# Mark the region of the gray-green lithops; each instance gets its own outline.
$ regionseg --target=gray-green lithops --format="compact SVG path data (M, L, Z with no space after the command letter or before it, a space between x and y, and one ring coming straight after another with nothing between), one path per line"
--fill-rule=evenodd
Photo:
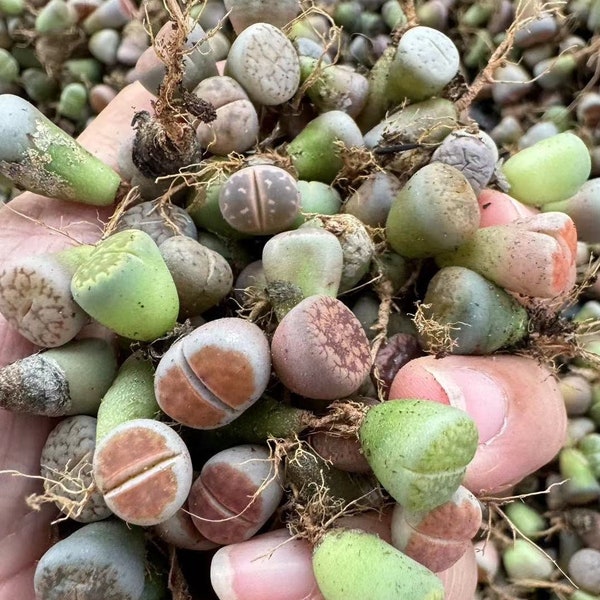
M164 241L159 247L160 252L173 278L178 293L180 308L180 316L184 318L195 316L216 305L231 291L233 283L233 274L231 268L225 258L216 252L204 246L192 238L183 236L174 236Z
M0 126L0 173L12 180L19 187L54 198L106 207L114 202L121 182L119 175L112 169L87 151L77 142L54 124L25 99L9 94L0 95L0 113L3 117Z
M447 164L434 162L427 165L416 172L393 201L386 223L386 233L390 246L398 253L409 258L421 258L435 255L446 250L454 249L471 238L479 226L480 214L475 192L463 174L457 169Z
M139 600L144 587L145 550L143 534L141 530L117 521L103 521L88 524L54 545L45 553L37 564L34 577L34 585L36 596L39 600L63 600L67 598L80 598L86 600Z
M460 60L458 51L452 40L440 31L428 27L418 26L410 29L403 34L399 41L393 61L391 62L387 89L389 94L397 103L406 98L415 101L423 100L439 94L444 87L457 74Z
M107 507L102 495L97 489L92 475L92 464L96 438L96 418L84 415L76 415L63 420L51 431L42 450L40 461L45 493L48 498L53 500L64 515L79 522L87 523L105 519L112 514L111 510Z
M300 68L298 56L293 45L280 29L267 23L256 23L249 26L240 33L230 48L226 65L226 73L240 83L253 101L265 105L279 105L291 99L298 89L300 78Z
M114 349L104 340L91 338L71 342L60 347L26 357L8 365L0 370L0 406L16 412L49 416L60 416L80 414L95 415L103 395L108 390L116 374L116 359Z
M149 235L139 230L128 230L112 235L97 245L90 257L76 271L71 282L71 290L76 301L86 312L107 327L122 336L133 339L149 341L161 336L174 327L179 310L179 302L175 285L157 246Z

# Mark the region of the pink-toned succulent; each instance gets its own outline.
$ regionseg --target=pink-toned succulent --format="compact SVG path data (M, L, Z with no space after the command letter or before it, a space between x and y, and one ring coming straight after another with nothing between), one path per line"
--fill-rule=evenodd
M434 572L439 572L447 569L463 556L471 547L471 540L480 528L482 515L480 504L470 491L460 486L449 501L426 513L412 512L397 504L394 510L392 521L392 544L412 558Z
M436 256L436 262L441 266L461 266L471 269L509 291L528 296L543 298L553 298L569 292L575 283L576 269L577 233L573 221L564 213L550 212L522 218L506 224L480 228L470 240L456 249Z
M339 299L316 294L307 298L298 304L282 319L273 336L271 349L274 368L281 381L292 391L306 397L317 399L334 399L348 396L356 391L369 373L371 362L369 344L361 324L351 311Z
M495 225L503 225L525 217L532 216L539 213L538 209L526 205L516 200L509 195L500 191L488 188L484 188L480 193L477 198L480 210L480 227L487 227Z

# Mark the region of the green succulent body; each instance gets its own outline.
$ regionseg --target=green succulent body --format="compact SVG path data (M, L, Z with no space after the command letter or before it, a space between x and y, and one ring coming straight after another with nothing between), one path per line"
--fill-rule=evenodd
M156 244L149 235L139 230L127 230L116 234L99 243L88 260L77 269L72 279L71 290L75 301L91 316L103 325L124 337L137 340L148 341L156 339L174 327L179 311L179 303L176 287Z
M526 335L528 319L526 310L511 296L502 289L475 272L462 267L446 267L438 272L431 280L422 304L423 313L427 320L433 319L436 325L449 328L454 345L448 351L454 354L489 354L502 347L514 344ZM420 333L420 340L427 347L431 347L435 344L437 332L424 328Z
M591 169L591 156L585 144L578 136L570 132L564 132L543 140L518 152L506 161L501 169L510 186L509 194L519 201L529 205L541 206L548 203L562 201L574 195L589 176Z
M334 530L325 534L313 551L313 569L320 590L326 600L389 600L393 599L428 600L444 600L444 589L441 581L430 571L375 535L357 530Z
M0 113L2 117L0 128L0 172L19 187L54 198L100 206L113 204L121 182L119 174L88 152L65 132L55 125L27 101L11 94L5 94L0 97Z
M430 401L412 399L388 401L370 408L360 428L359 435L363 452L376 477L397 502L412 511L424 511L432 509L448 501L461 483L467 466L474 456L478 441L477 427L465 412L450 406Z

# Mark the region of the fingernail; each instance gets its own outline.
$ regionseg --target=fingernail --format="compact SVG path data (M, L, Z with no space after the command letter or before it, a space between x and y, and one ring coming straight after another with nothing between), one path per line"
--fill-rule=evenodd
M473 368L452 366L448 369L442 365L436 365L436 367L424 367L443 389L446 394L451 405L467 412L475 422L478 428L481 443L486 443L503 431L506 422L507 410L507 397L505 389L501 383L487 374Z

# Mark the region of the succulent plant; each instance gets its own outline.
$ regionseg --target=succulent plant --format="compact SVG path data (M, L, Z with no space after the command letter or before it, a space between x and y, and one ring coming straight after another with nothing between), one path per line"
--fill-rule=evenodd
M91 316L120 335L133 339L149 341L161 336L174 327L179 310L179 304L176 287L156 244L148 234L138 230L125 230L109 237L98 244L85 262L81 264L75 272L71 284L71 291L76 302Z

